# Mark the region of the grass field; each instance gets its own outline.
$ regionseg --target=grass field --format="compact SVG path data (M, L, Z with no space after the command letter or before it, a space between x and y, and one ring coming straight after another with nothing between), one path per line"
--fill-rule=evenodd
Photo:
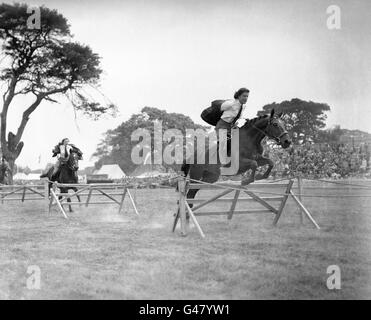
M304 202L322 228L317 231L307 220L303 226L299 225L298 209L290 199L276 229L272 225L271 214L235 216L231 222L224 217L200 217L199 221L207 236L203 240L193 228L187 237L179 237L179 231L170 233L178 195L172 189L144 189L136 191L136 199L141 216L137 217L126 201L124 214L117 214L115 207L105 206L76 208L68 222L55 210L49 216L41 202L9 203L0 206L0 299L355 299L371 299L371 198L350 198L345 196L359 194L370 195L370 190L355 191L346 189L339 191L331 190L322 184L314 184L319 187L310 193L322 195L336 193L345 197L333 198L305 198ZM341 290L328 290L326 284L328 265L338 265L341 270ZM27 268L35 264L41 269L41 289L31 290L26 288Z

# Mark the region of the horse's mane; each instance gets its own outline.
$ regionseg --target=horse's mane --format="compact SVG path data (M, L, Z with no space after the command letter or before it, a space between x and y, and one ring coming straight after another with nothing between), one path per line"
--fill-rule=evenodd
M252 119L246 119L245 124L241 127L249 128L253 126L255 124L261 121L262 120L269 118L269 115L265 114L266 115L263 115L256 117Z

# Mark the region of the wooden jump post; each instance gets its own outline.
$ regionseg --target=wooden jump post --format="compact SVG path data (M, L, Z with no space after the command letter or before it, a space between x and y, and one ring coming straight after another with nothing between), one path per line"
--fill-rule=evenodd
M286 183L252 183L246 187L242 187L238 185L223 183L207 184L195 183L191 183L185 178L179 178L177 189L179 194L178 203L178 209L174 219L173 233L180 219L180 225L181 235L186 236L189 228L189 220L191 219L201 237L204 239L205 235L196 217L200 216L217 215L226 215L229 220L236 214L267 213L274 213L273 225L276 226L282 214L289 197L292 197L295 202L299 207L301 212L303 212L317 229L321 229L320 228L310 213L292 191L294 180L290 180ZM220 192L208 199L186 199L187 192L192 189L209 190L220 190ZM230 203L229 209L221 211L214 211L200 212L199 209L211 203L222 203ZM258 209L240 210L235 210L238 202L254 202L260 204L263 208ZM267 188L274 189L285 189L284 193L262 191ZM222 198L230 193L234 193L233 198ZM270 202L278 202L278 208L274 207ZM265 193L272 195L262 196L256 194ZM240 197L241 193L245 194L249 197Z
M24 185L0 185L0 195L2 204L9 201L19 201L23 202L33 200L41 200L48 201L47 193L46 195L45 190L45 184L37 185L26 184Z
M62 184L54 182L50 192L51 194L48 206L49 206L49 214L53 206L57 206L59 210L66 219L68 219L68 215L64 209L63 205L84 205L87 207L90 205L95 205L116 204L118 207L118 214L122 211L126 195L128 195L129 199L136 214L139 215L136 205L129 189L126 185L122 184L107 183L81 184ZM64 187L73 187L78 190L68 193L62 193L57 190ZM67 200L78 196L85 199L82 202L74 201L68 202ZM110 199L105 201L98 199L93 199L98 196Z

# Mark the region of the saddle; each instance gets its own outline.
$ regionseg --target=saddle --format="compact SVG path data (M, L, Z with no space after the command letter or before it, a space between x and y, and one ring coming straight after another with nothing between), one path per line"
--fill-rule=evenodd
M57 179L57 178L59 175L61 171L63 166L67 166L68 168L68 163L69 157L65 158L61 158L59 159L60 163L60 165L58 169L55 173L55 174L52 175L51 179L54 180L52 179ZM77 171L73 170L73 173L77 179Z
M60 160L61 165L66 165L68 161L69 157L65 158L60 157L62 158L58 159Z

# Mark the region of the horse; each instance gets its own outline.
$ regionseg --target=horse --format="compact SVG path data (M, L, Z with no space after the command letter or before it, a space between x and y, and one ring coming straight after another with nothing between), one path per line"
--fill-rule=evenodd
M40 176L40 178L45 178L46 176L49 180L48 186L49 188L49 197L50 195L50 190L52 187L54 181L64 184L78 184L78 177L76 173L79 167L78 165L78 161L80 158L79 154L73 151L72 150L67 159L62 162L58 173L53 177L53 166L45 173ZM69 187L60 187L60 192L68 194L68 190L72 189L75 193L79 190L75 187L67 186ZM69 205L69 212L73 212L71 205ZM79 202L81 202L80 196L76 195ZM67 202L71 202L71 198L67 198ZM59 199L63 198L59 195Z
M273 160L263 156L262 140L266 137L273 140L284 149L288 148L291 144L291 140L285 128L281 113L276 116L273 108L270 115L263 115L250 120L246 120L244 125L239 128L239 149L238 170L237 175L246 173L251 168L251 173L249 177L242 179L241 185L245 186L255 181L268 178L270 173L274 166ZM217 181L221 174L221 164L219 156L215 164L208 163L210 148L205 151L205 164L199 164L194 160L198 158L195 154L193 161L187 161L182 165L181 170L184 176L189 175L190 179L197 180L208 183L213 183ZM268 164L267 170L261 175L255 176L257 168ZM190 189L187 194L187 198L194 198L199 189Z

